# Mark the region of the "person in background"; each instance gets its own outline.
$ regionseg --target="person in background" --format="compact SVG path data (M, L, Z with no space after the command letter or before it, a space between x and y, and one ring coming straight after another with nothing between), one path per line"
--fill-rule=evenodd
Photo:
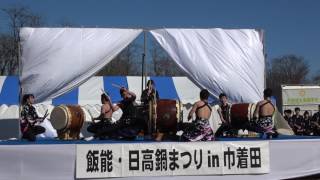
M191 141L210 141L214 140L214 137L213 132L209 123L209 119L211 115L212 110L208 102L209 93L208 90L204 89L200 91L200 100L195 103L190 111L188 116L188 120L191 120L194 113L196 116L196 118L192 126L186 128L181 136L186 139L184 140Z
M312 118L313 132L313 134L319 136L320 134L320 105L318 105L318 111L316 114L315 112Z
M233 133L233 132L230 120L230 111L231 105L232 104L228 103L228 98L226 94L222 93L219 96L220 103L219 105L219 109L217 110L219 115L222 122L221 126L218 129L215 134L216 137L221 137L224 133L229 134L229 135Z
M303 127L303 122L304 120L302 115L300 115L300 111L301 112L299 107L296 107L295 109L295 113L292 117L293 125L293 129L296 135L303 135L304 130Z
M46 118L48 114L46 113L44 117L39 117L34 106L33 105L35 100L34 99L34 95L32 94L25 94L22 99L22 107L20 123L20 128L22 135L22 139L25 139L29 141L35 141L36 139L36 135L41 134L45 132L45 128L41 126L37 125L37 124L41 122Z
M305 111L303 115L303 120L304 118L303 123L303 131L304 129L303 134L304 135L310 135L314 134L312 132L311 121L311 117L309 111Z
M292 110L288 109L284 111L284 118L288 123L291 128L293 128L292 114Z

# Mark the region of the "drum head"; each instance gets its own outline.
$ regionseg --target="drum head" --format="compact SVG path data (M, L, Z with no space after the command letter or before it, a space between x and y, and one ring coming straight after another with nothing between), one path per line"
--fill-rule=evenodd
M67 125L68 121L68 114L66 110L66 107L62 106L58 106L53 109L50 116L50 120L52 124L52 125L56 130L60 130L64 129Z

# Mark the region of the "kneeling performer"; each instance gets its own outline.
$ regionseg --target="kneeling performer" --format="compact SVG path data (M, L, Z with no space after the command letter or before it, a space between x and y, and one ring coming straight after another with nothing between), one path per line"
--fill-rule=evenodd
M108 136L112 135L113 131L113 128L111 127L112 121L112 114L114 110L113 107L111 100L106 94L102 94L101 97L101 102L102 104L100 114L98 117L92 119L93 123L89 126L88 125L87 131L93 133L96 138L104 139L107 135ZM99 122L95 122L96 120L100 120Z
M196 102L193 106L189 113L188 118L189 121L191 119L193 114L195 113L196 114L196 118L192 125L184 130L183 136L186 140L191 141L210 141L214 140L214 137L213 132L209 123L209 119L211 115L212 110L208 103L209 92L205 89L202 89L200 93L200 101Z
M257 124L256 131L261 133L265 133L269 136L275 134L275 133L273 130L273 122L272 117L275 111L275 107L274 106L271 102L272 90L269 88L268 88L264 90L264 100L258 102L254 113L254 118L258 119L256 123Z
M34 99L34 95L32 94L26 94L23 96L22 105L23 105L22 108L21 115L20 126L22 134L22 139L26 139L30 141L35 141L36 139L36 135L41 134L45 132L45 128L36 124L43 121L46 117L48 115L47 113L43 116L45 117L39 117L36 111L35 107L33 107Z

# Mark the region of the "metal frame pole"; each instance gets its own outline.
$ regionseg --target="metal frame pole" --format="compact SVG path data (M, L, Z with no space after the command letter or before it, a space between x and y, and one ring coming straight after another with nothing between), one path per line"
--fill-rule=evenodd
M141 69L142 67L141 76L141 95L144 89L144 83L145 69L145 65L146 49L146 34L144 30L144 50L142 54L142 64Z
M22 74L22 69L21 54L20 37L19 37L17 42L18 44L17 43L18 51L18 58L17 56L18 64L18 76L19 80L18 78L19 88L19 98L18 96L19 103L18 101L19 105L19 116L18 114L19 120L18 118L19 122L21 118L22 104L21 105L22 100L22 88L20 78ZM19 137L21 137L21 131L19 127ZM20 36L20 32L19 35L17 36Z
M145 59L144 64L144 76L145 80L144 81L144 86L145 84L144 88L146 88L147 80L147 61L146 63L147 59L147 32L149 32L145 30L144 33L144 55Z
M260 36L262 40L263 48L263 52L265 65L264 70L264 88L267 88L267 55L265 47L266 46L265 41L265 32L262 28L260 31Z

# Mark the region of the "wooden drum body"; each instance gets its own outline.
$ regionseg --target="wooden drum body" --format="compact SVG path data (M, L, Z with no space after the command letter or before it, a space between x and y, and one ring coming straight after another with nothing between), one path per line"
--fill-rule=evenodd
M82 110L80 106L66 105L61 105L56 107L55 107L51 113L50 120L52 124L52 125L57 131L59 139L67 140L72 139L79 139L80 137L80 132L85 120L85 114L83 110Z
M256 104L252 103L242 103L240 104L233 104L230 109L230 116L231 124L234 128L239 129L243 128L246 123L253 121L254 113L254 112L256 108Z
M180 122L182 117L181 112L181 102L176 100L175 100L162 99L157 101L156 112L157 116L156 121L156 131L163 132L175 132L177 131L177 127L179 120ZM153 106L149 104L149 119L152 119L152 110Z

